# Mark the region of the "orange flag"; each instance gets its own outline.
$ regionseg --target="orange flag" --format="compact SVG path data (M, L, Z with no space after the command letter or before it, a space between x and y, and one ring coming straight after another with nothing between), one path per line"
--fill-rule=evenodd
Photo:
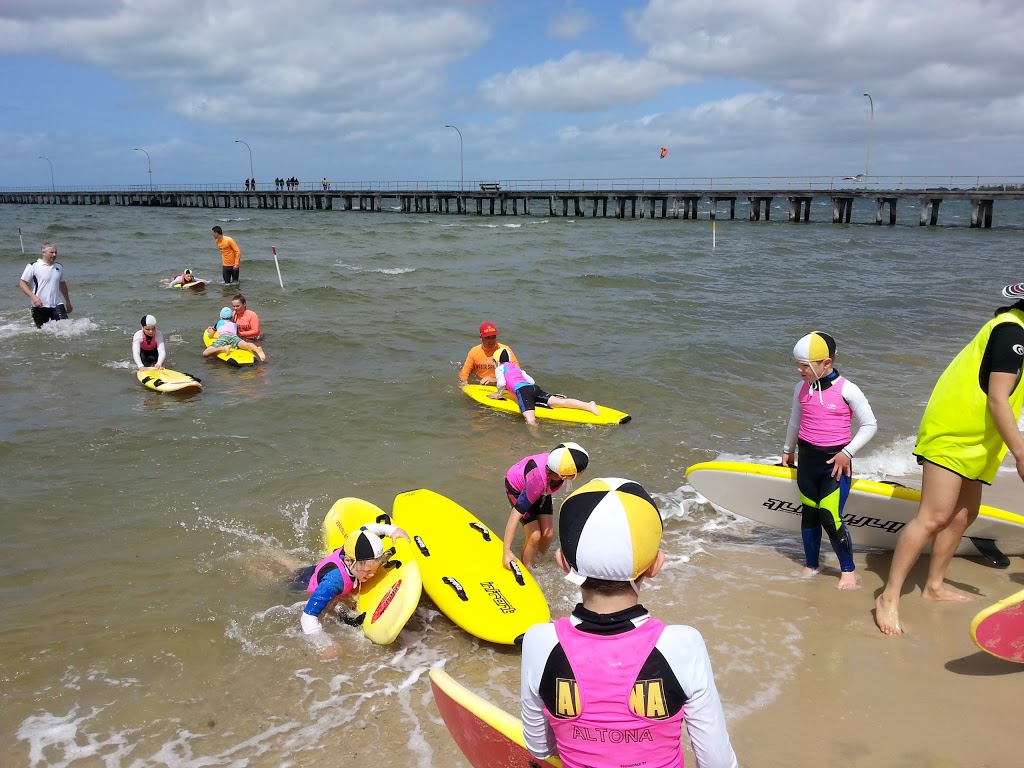
M665 159L668 153L668 149L666 147L662 147L661 150L660 155L660 159Z

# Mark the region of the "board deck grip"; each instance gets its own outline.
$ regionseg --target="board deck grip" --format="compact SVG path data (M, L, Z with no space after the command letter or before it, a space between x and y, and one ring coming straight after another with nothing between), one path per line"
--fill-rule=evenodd
M379 524L385 524L389 525L392 524L391 517L388 513L383 513L378 515L375 522Z
M421 537L417 535L418 536L414 536L414 540L418 548L424 557L429 557L430 555L429 549L426 546Z
M470 522L469 526L481 534L485 541L490 542L491 540L490 532L485 526L480 523L476 522Z
M999 550L995 540L976 537L968 537L985 560L995 567L1003 569L1008 568L1010 564L1009 558Z
M384 564L384 570L391 569L396 569L402 567L402 563L400 560L390 559Z
M509 563L510 568L514 574L516 582L521 586L525 586L525 580L518 562L512 559Z
M452 577L445 576L441 578L443 582L454 590L460 599L465 602L469 602L469 599L460 583Z

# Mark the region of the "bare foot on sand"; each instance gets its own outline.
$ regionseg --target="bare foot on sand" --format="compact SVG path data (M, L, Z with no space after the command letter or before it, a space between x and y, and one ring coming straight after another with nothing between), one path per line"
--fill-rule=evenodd
M958 590L943 586L939 589L935 590L927 587L922 591L922 598L931 601L971 602L977 601L977 597Z
M595 415L600 415L600 411L594 400L588 403L589 407L588 410Z
M810 579L819 574L821 570L805 567L800 574L800 579Z
M882 633L891 636L902 636L904 633L899 621L898 610L898 604L889 602L883 595L879 595L875 601L875 622Z
M860 578L853 572L846 572L842 573L836 588L840 590L847 590L858 589L860 586Z

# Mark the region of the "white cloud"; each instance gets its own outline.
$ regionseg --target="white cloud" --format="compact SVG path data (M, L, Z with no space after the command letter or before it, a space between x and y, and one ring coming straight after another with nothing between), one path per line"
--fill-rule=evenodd
M129 0L105 5L102 13L86 4L76 13L73 5L59 18L47 11L26 19L32 9L23 7L18 17L0 15L0 53L33 53L40 39L59 41L59 56L99 66L125 79L145 82L167 109L197 122L252 124L298 133L321 129L342 130L404 111L429 108L445 84L445 68L477 51L491 35L490 28L465 6L432 6L398 0L385 6L364 2L339 3L334 0L306 0L301 4L225 0L184 4Z
M560 59L490 77L480 85L483 97L500 108L516 111L569 112L594 111L641 103L655 96L667 87L684 83L687 79L658 62L643 59L631 60L618 54L582 53L575 50Z

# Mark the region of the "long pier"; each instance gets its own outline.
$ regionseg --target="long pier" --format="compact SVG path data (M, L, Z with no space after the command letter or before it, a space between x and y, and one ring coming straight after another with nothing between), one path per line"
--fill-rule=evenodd
M874 206L876 224L896 225L898 204L910 209L920 226L937 226L941 204L946 201L966 201L971 207L970 227L991 228L995 201L1024 201L1024 185L1003 183L1001 189L988 185L971 188L835 188L833 179L827 189L809 185L803 188L650 188L651 179L633 188L545 189L546 183L523 189L519 184L473 183L474 188L384 189L369 185L363 189L330 189L326 188L249 190L232 188L212 189L102 189L0 190L0 204L151 206L193 208L376 212L390 210L413 213L489 216L531 216L632 219L699 219L702 211L708 219L736 219L738 206L750 222L771 220L773 200L783 197L788 203L788 222L810 222L812 203L821 198L831 202L832 224L850 223L855 199L868 199Z

